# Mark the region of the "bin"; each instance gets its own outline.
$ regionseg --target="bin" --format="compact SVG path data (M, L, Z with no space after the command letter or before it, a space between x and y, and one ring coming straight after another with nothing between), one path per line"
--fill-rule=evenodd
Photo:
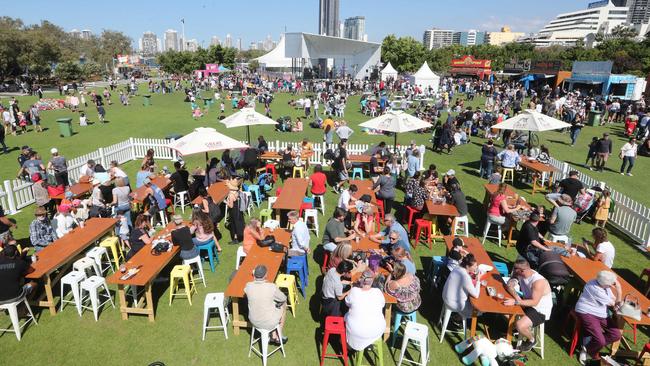
M146 106L150 106L151 104L151 95L143 95L143 105Z
M597 126L600 124L603 112L592 110L589 112L587 124L590 126Z
M213 99L211 98L203 98L205 107L210 108L210 107L213 103Z
M56 120L59 127L60 135L60 137L71 137L73 133L71 124L73 119L69 118L61 118Z

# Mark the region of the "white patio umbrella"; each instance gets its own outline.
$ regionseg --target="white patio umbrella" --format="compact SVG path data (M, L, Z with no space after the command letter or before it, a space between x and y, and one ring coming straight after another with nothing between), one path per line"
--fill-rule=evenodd
M531 142L531 133L534 131L539 132L543 131L556 130L571 127L571 125L567 123L541 113L534 111L536 110L527 109L521 113L500 123L493 125L492 128L501 129L505 129L521 131L529 131L528 141Z
M258 112L253 108L246 107L220 121L228 128L241 127L246 126L247 130L247 138L249 145L251 144L250 131L250 125L277 125L277 122L273 120Z
M230 149L237 149L248 148L249 146L229 137L218 132L213 128L200 127L195 129L193 132L183 137L168 144L167 147L175 150L183 156L204 153L208 161L208 152L215 151L220 151Z
M397 110L399 111L391 111L365 122L359 125L362 127L374 129L387 132L394 132L394 149L396 149L397 139L397 135L400 133L413 131L432 127L431 124L405 112Z

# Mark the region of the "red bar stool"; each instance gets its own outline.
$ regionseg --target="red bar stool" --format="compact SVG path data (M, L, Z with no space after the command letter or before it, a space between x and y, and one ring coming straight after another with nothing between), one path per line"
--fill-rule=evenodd
M431 243L432 233L431 231L432 223L431 221L423 219L416 219L416 233L414 245L414 248L417 248L418 243L419 245L422 230L426 236L427 242L429 249L432 249Z
M302 217L303 215L303 210L308 209L313 209L313 204L309 202L303 202L300 207L299 210L299 217Z
M408 209L409 216L407 224L409 234L410 232L411 234L411 225L413 221L415 214L420 212L420 210L418 210L412 207L408 206L406 206L407 211Z
M646 343L646 344L643 349L640 353L638 359L638 361L642 361L643 357L645 354L646 353L650 353L650 343Z
M328 263L329 262L330 252L326 250L323 250L324 254L323 255L323 261L321 267L321 272L324 274L326 272Z
M274 181L277 181L277 172L275 164L270 163L265 165L265 170L268 174L269 170L272 173Z
M380 214L382 222L384 219L385 212L384 209L384 204L383 200L379 199L376 199L377 204L378 208L378 213Z
M565 322L565 329L567 329L568 323L572 318L574 321L574 327L572 333L570 346L569 353L569 357L573 357L575 349L576 349L578 342L580 338L580 330L582 326L581 319L577 315L574 310L571 310Z
M276 191L276 197L279 197L282 190L282 188L277 188Z
M346 332L344 318L340 317L328 316L325 320L325 329L322 347L320 366L322 366L324 362L325 357L330 357L343 358L344 365L347 366L348 364L348 356L347 349ZM331 335L339 335L341 338L342 354L326 354L328 344L329 336Z

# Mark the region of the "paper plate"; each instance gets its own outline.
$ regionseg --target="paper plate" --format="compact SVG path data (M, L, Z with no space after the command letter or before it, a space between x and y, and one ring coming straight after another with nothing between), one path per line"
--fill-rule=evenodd
M480 271L484 273L485 273L489 272L493 270L493 267L489 265L483 264L479 264L478 269Z

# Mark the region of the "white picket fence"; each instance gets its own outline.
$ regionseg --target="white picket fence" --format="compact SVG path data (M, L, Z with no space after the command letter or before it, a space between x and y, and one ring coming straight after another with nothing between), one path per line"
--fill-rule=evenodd
M101 148L79 157L68 160L69 178L73 182L79 179L81 168L91 159L108 168L113 160L121 164L145 157L147 149L154 148L156 160L178 160L177 152L166 147L170 140L163 139L139 138L130 138L125 141L106 147ZM615 206L614 211L610 214L609 223L634 240L646 246L650 245L650 209L617 191L610 188ZM10 214L16 213L21 209L34 203L34 198L30 182L18 179L4 181L0 189L0 204ZM310 165L319 164L326 166L330 163L323 156L328 148L335 149L334 145L328 146L324 142L314 144L314 154L309 160ZM565 178L570 170L577 170L567 163L552 158L550 164L559 170L556 180ZM267 141L270 151L281 151L289 145L299 146L300 141L276 141ZM599 181L581 172L578 177L586 187L596 186L605 187L607 182ZM366 154L372 146L368 144L348 144L348 154ZM426 150L424 146L420 146L419 151L423 152L420 158L420 170L424 170L424 157ZM408 146L398 146L398 150L403 156Z
M565 179L570 171L575 170L579 172L578 176L581 182L587 187L591 187L598 186L602 188L608 187L611 192L611 198L615 206L613 212L610 211L608 223L628 236L637 242L643 244L646 248L650 248L650 209L642 204L624 195L620 192L608 186L606 182L597 180L590 176L579 171L567 163L551 158L550 164L559 170L560 173L556 180Z

